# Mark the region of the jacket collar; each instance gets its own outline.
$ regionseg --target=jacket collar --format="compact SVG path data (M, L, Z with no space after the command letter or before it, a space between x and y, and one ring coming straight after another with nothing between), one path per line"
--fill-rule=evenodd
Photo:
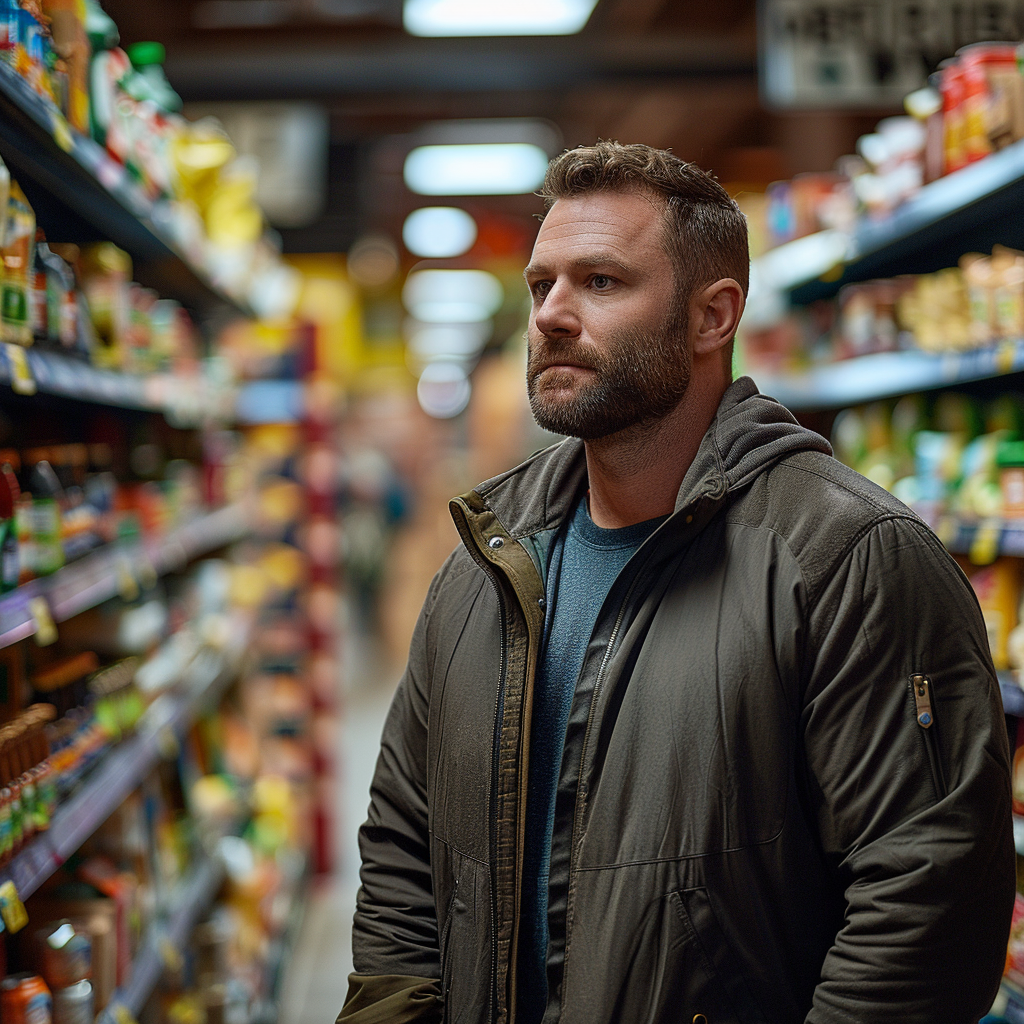
M801 426L787 409L775 400L760 394L750 377L740 377L726 390L715 416L681 484L675 504L675 516L684 513L699 521L709 519L728 494L747 486L780 459L795 452L809 450L831 455L831 447L823 437ZM472 508L485 508L492 512L510 538L520 539L545 530L556 529L574 509L586 484L586 461L583 441L569 438L538 453L519 466L477 486L462 498Z

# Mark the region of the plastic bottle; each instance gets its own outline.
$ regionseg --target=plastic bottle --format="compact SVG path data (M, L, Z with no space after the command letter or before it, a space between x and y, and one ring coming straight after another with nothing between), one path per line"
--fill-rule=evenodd
M35 573L41 576L52 574L64 565L64 554L62 542L62 508L64 496L59 480L47 458L37 458L29 479L32 496L32 540L34 547Z
M20 577L20 567L17 519L15 515L16 504L21 493L16 474L10 462L5 461L0 466L0 593L9 592L18 586Z

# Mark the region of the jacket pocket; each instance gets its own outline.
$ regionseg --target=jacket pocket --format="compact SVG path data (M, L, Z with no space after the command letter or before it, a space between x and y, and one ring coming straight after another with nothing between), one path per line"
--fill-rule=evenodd
M691 950L695 969L690 974L680 1010L683 1024L760 1024L764 1019L743 977L740 966L717 921L706 888L698 887L675 892L670 896Z
M460 879L457 878L448 905L440 938L441 991L443 1002L443 1024L448 1024L450 1017L450 993L452 973L452 959L450 945L450 936L456 901L458 895Z
M935 702L935 698L930 678L920 673L914 673L909 680L915 720L923 738L937 800L941 800L949 794L938 741Z

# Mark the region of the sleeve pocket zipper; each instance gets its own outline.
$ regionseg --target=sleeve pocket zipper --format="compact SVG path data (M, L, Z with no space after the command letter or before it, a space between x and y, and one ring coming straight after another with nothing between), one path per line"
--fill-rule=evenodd
M922 731L930 766L937 799L941 800L948 794L948 790L939 749L935 725L935 711L933 703L933 691L930 678L922 674L916 673L910 676L910 686L914 704L914 714L918 725Z

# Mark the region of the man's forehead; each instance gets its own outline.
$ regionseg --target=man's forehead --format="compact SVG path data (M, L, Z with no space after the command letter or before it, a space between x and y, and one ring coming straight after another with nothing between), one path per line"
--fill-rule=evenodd
M542 224L535 243L531 265L557 255L571 259L604 253L611 257L634 262L638 254L635 248L663 248L664 207L659 208L649 196L637 194L599 193L585 196L560 199L553 205Z

